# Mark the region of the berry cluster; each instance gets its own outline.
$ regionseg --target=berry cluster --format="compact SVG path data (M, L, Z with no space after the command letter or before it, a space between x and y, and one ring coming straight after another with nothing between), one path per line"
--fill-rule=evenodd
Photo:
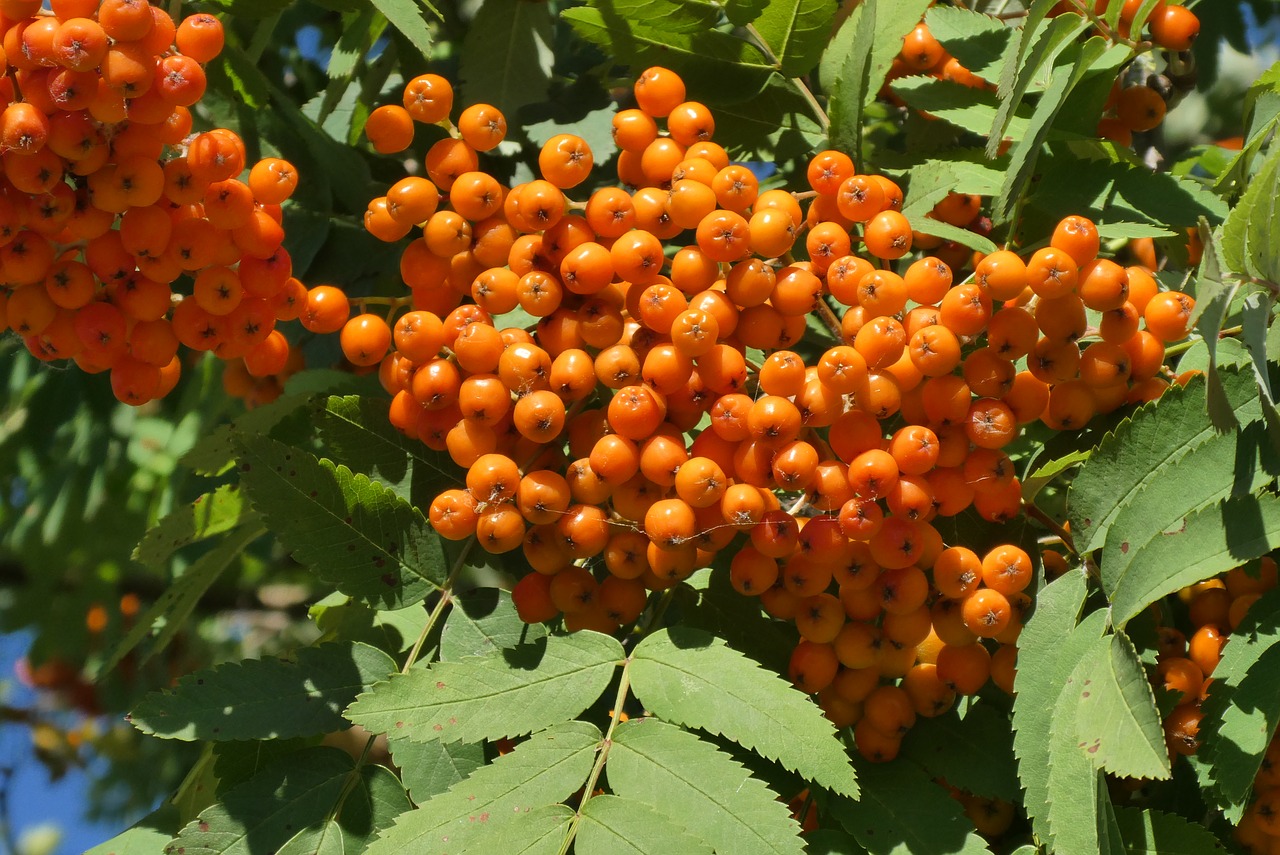
M164 10L143 0L56 0L46 11L39 0L7 0L0 6L3 16L0 140L3 177L0 181L0 327L19 334L32 354L45 361L71 359L86 373L110 371L111 387L120 400L135 406L168 394L180 376L179 345L228 359L243 357L253 375L277 374L288 358L288 344L274 328L276 320L296 316L297 288L282 241L281 207L298 182L293 166L273 157L254 164L245 181L246 149L237 134L221 128L193 134L191 110L206 90L203 66L221 52L225 36L218 18L197 13L176 24Z
M774 617L794 621L802 639L791 656L790 677L841 726L853 726L859 751L873 760L890 760L917 716L937 716L990 681L1010 692L1033 560L1015 544L978 552L945 542L931 521L970 509L991 521L1008 521L1022 512L1021 489L1005 447L1037 418L1055 429L1079 429L1096 413L1161 394L1164 343L1186 337L1191 298L1160 290L1150 272L1098 258L1098 230L1085 217L1068 217L1029 259L1005 250L982 258L971 281L954 282L951 267L935 257L910 258L914 236L896 183L858 172L846 154L825 150L811 159L808 192L760 191L755 176L712 141L714 119L671 70L651 67L634 86L637 108L621 110L614 122L621 187L605 187L574 203L563 192L587 180L595 161L585 141L564 133L545 143L538 160L542 178L508 189L479 169L478 147L500 139L506 123L492 106L469 107L456 129L447 123L453 95L441 78L416 79L370 134L383 151L408 146L415 118L454 130L426 156L428 178L406 177L369 205L367 227L388 241L422 230L404 249L403 270L412 295L390 301L410 308L392 324L373 313L331 319L352 362L380 365L394 424L466 469L466 487L443 490L430 505L429 522L446 539L472 538L493 554L520 550L531 569L512 592L522 618L611 632L639 618L650 592L670 588L727 550L730 581ZM839 342L806 361L799 350L810 314L823 319ZM497 320L517 310L538 320L531 330ZM1089 326L1086 310L1103 313L1100 328Z

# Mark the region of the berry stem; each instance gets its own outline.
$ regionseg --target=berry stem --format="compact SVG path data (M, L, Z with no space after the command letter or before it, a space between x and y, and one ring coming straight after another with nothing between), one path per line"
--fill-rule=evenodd
M837 341L844 341L841 322L836 316L824 297L819 297L815 305L815 314L820 318Z
M1058 537L1073 556L1078 556L1071 533L1055 520L1040 509L1033 502L1023 501L1023 508L1026 514L1039 522L1051 531Z

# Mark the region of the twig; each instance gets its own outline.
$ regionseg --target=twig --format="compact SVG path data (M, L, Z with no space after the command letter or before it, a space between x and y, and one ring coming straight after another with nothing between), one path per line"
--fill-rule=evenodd
M824 134L828 133L830 126L830 118L804 80L793 76L790 80L795 84L810 107ZM756 45L764 54L769 63L781 73L781 62L753 24L749 24L744 28Z
M1027 515L1036 520L1049 529L1059 538L1072 555L1078 555L1071 533L1060 524L1045 513L1032 502L1023 501L1023 509Z

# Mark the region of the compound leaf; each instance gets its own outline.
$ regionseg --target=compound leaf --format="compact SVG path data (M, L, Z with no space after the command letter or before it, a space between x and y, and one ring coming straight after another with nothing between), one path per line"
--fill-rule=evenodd
M767 853L804 853L804 842L799 836L799 827L777 795L732 758L685 730L650 717L630 720L616 727L607 765L610 787L619 796L647 804L687 829L693 829L721 855L763 855Z
M385 652L361 643L336 643L299 649L296 661L272 658L231 663L182 677L174 688L148 694L131 713L131 722L138 730L161 738L185 740L209 740L282 739L323 734L347 726L341 712L361 690L395 671L395 664Z
M576 716L600 696L625 654L619 642L609 636L585 630L568 636L552 636L481 656L469 657L453 662L442 661L406 674L397 674L360 695L348 710L348 718L372 731L418 741L471 742L517 736L546 728Z
M502 822L538 807L562 801L581 788L588 775L601 739L600 731L590 724L574 721L553 726L522 741L514 750L477 770L471 775L420 806L397 817L394 825L380 834L367 851L368 855L399 855L404 852L431 851L431 847L450 840L460 848L485 824Z
M633 691L649 710L662 719L719 734L770 759L835 792L857 797L858 785L847 756L818 707L786 683L705 631L673 626L650 635L633 652L630 672Z
M998 79L1002 76L1003 58L1014 32L992 16L956 6L933 6L926 15L925 20L931 34L955 57L973 73L988 79Z
M1123 777L1166 779L1171 773L1168 752L1155 697L1133 644L1122 632L1098 640L1090 649L1079 672L1077 723L1078 744L1096 767Z
M447 571L442 545L420 510L366 476L267 437L241 435L241 477L250 500L292 555L342 592L380 608L398 609L417 603L445 582Z
M599 795L588 800L581 810L581 821L577 833L575 850L583 855L666 855L679 852L683 855L712 855L713 850L709 844L669 821L668 817L648 804L615 795Z
M1093 664L1087 650L1065 681L1053 703L1048 748L1047 802L1045 815L1052 838L1052 850L1063 855L1098 855L1108 850L1109 836L1102 833L1106 812L1103 805L1106 795L1105 786L1100 797L1099 791L1104 774L1095 768L1085 749L1080 747L1077 698ZM1090 650L1107 641L1103 638L1092 638ZM1076 632L1086 631L1083 622Z
M490 822L478 827L474 833L447 841L444 848L437 850L444 855L487 855L498 852L508 855L559 855L575 814L573 808L562 804L541 805L502 822Z
M386 17L389 22L398 30L425 56L430 56L433 42L431 31L421 13L423 6L429 9L433 8L429 2L418 2L418 0L371 0L373 6Z
M1230 272L1247 274L1272 281L1280 280L1280 251L1275 247L1274 232L1280 225L1277 198L1280 194L1280 147L1273 147L1257 174L1249 180L1245 193L1225 221L1223 232L1224 259Z
M979 703L969 708L963 719L954 711L943 716L919 719L903 739L901 754L919 764L935 778L945 779L949 784L981 797L1013 802L1018 799L1019 791L1016 763L1013 752L1013 733L1007 712L994 708L991 704Z
M432 451L415 439L408 438L392 426L388 416L390 404L388 400L361 396L332 396L319 402L317 422L322 439L335 458L351 469L387 485L400 497L412 501L411 489L419 480L438 490L461 483L456 470L445 455Z

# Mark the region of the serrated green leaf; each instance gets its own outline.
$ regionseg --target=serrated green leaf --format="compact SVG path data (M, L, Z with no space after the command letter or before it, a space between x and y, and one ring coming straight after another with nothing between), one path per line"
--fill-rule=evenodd
M760 92L750 100L718 106L715 111L716 123L716 140L737 158L767 158L780 161L808 155L824 146L825 134L813 112L812 106L803 96L794 81L773 74Z
M1241 273L1272 281L1280 281L1280 253L1275 246L1274 235L1279 215L1276 198L1280 193L1280 147L1274 146L1256 174L1248 182L1247 189L1224 223L1223 234L1223 248L1224 260L1230 272Z
M1079 746L1077 697L1092 665L1087 654L1077 663L1063 684L1054 704L1049 733L1046 818L1054 852L1063 855L1091 855L1108 851L1110 842L1107 834L1100 833L1104 826L1104 811L1101 806L1106 799L1105 785L1099 788L1105 774L1095 768L1085 750Z
M334 748L316 747L291 754L287 761L268 767L251 779L227 791L220 802L202 811L197 819L186 826L166 849L167 854L181 851L186 855L250 855L279 848L291 838L297 829L323 821L347 786L355 762L346 753Z
M1003 67L998 89L1000 109L988 133L987 155L992 158L998 153L1009 122L1032 83L1043 67L1054 59L1060 50L1088 28L1088 22L1081 16L1071 13L1055 16L1044 26L1047 14L1055 6L1055 0L1035 0L1028 8L1026 16L1011 43L1010 53Z
M1280 470L1280 461L1267 440L1265 424L1256 420L1241 430L1215 435L1197 447L1194 454L1185 455L1160 467L1159 475L1128 501L1117 515L1106 536L1100 563L1103 588L1112 594L1135 562L1152 542L1166 536L1165 532L1178 528L1187 515L1232 496L1248 496L1273 479Z
M618 61L637 67L659 64L679 72L688 84L690 97L702 99L715 104L746 100L759 93L774 70L756 46L729 34L712 29L693 33L670 32L662 29L660 22L626 21L606 16L597 8L575 7L561 11L561 16L580 37L609 51Z
M286 394L269 403L246 412L237 417L231 425L220 425L197 441L179 460L182 465L202 475L214 476L225 472L233 463L237 448L235 439L237 430L253 434L266 434L307 402L311 396L299 394Z
M1198 227L1204 246L1204 250L1196 284L1197 303L1192 312L1191 321L1195 326L1208 353L1206 407L1210 419L1221 430L1229 430L1239 425L1228 404L1218 363L1219 335L1238 289L1236 280L1223 280L1219 258L1222 245L1219 232L1211 234L1203 218Z
M727 566L713 568L705 589L699 593L697 603L683 613L687 624L707 631L725 640L730 646L756 660L766 667L781 672L786 669L790 649L794 647L797 637L785 631L782 624L765 614L756 598L741 597L732 587Z
M554 60L551 10L547 4L523 2L519 0L484 0L470 26L462 45L459 74L468 102L493 104L513 118L524 105L546 100Z
M496 822L528 812L535 808L564 800L583 785L592 766L601 738L600 730L584 722L573 721L560 724L536 734L518 744L514 751L499 757L447 791L430 799L418 808L400 815L393 826L382 833L367 850L367 855L399 855L405 852L432 851L428 848L448 840L462 848L480 823Z
M553 111L548 119L540 121L525 121L524 132L529 141L540 147L554 136L561 133L572 133L582 138L590 148L597 166L608 161L618 149L612 135L612 121L619 108L616 102L609 101L594 109L586 109L586 105L573 104L574 109L570 110L569 105L558 103L549 106ZM513 314L504 317L504 324L529 328L537 321L532 317L512 323L508 320ZM717 139L719 139L719 111L717 111Z
M999 249L998 245L986 237L970 230L954 226L932 218L923 218L913 221L913 227L916 231L953 241L969 248L988 254Z
M484 764L484 749L481 743L468 743L416 742L408 739L388 738L388 746L396 765L400 768L403 782L414 802L420 804L441 793L472 774Z
M665 855L676 852L691 855L712 855L712 847L705 841L670 822L664 814L645 803L612 795L599 795L588 800L581 810L581 820L577 832L575 850L585 855Z
M1048 842L1049 836L1046 808L1049 792L1049 740L1054 707L1063 683L1079 657L1101 633L1107 619L1104 612L1096 612L1077 628L1077 623L1087 595L1087 582L1082 572L1069 572L1042 589L1037 596L1036 610L1028 621L1019 640L1019 665L1015 679L1015 698L1013 710L1014 750L1018 760L1019 779L1026 792L1024 803L1038 837Z
M389 400L356 396L332 396L319 402L317 423L322 439L337 461L392 488L397 496L412 501L413 487L438 492L448 486L461 486L460 471L452 464L447 455L433 451L417 440L406 437L392 426L388 417Z
M995 92L963 86L959 83L923 75L899 78L892 83L892 90L911 107L972 133L984 133L990 126L1000 105ZM1022 116L1011 116L1005 135L1016 140L1025 136L1029 128L1029 120Z
M521 620L515 608L510 593L492 588L483 588L455 596L453 606L441 635L440 658L447 661L458 660L464 657L486 655L498 650L514 648L546 636L547 630L543 624L527 624Z
M1196 376L1183 388L1173 388L1158 400L1142 407L1105 437L1074 479L1067 500L1076 547L1082 552L1089 552L1100 547L1119 512L1139 491L1159 477L1162 468L1210 439L1215 432L1205 413L1205 381ZM1240 422L1245 423L1261 418L1256 385L1248 375L1225 373L1226 390L1231 408Z
M808 73L817 63L827 42L837 7L835 0L776 0L766 4L762 13L754 22L755 27L778 61L778 69L785 77L799 77Z
M422 14L423 8L435 11L429 2L418 0L371 0L372 3L403 36L425 57L430 57L433 41L432 33Z
M932 36L940 42L950 55L954 56L970 71L989 80L998 80L1002 75L1003 57L1014 32L992 16L956 6L933 6L926 15L925 21Z
M632 689L650 711L665 720L719 734L772 760L835 792L857 797L858 785L844 749L834 737L833 728L814 704L784 681L704 631L673 626L655 633L643 640L633 652L630 669Z
M1013 802L1018 800L1020 790L1013 750L1013 734L1008 713L985 703L979 703L969 708L963 719L954 711L939 717L919 719L902 741L901 755L914 761L936 778L946 780L950 785L982 797Z
M112 649L96 673L110 673L122 659L154 632L155 633L141 658L143 662L163 650L182 628L201 598L222 573L239 558L249 544L265 533L265 529L252 524L229 534L213 548L190 564L138 618L134 624Z
M686 829L693 829L721 855L763 855L767 853L803 853L805 843L799 836L799 827L775 793L731 758L687 731L650 717L636 719L620 724L614 731L607 767L610 789L617 795L649 805Z
M830 146L849 153L858 165L861 161L861 138L864 108L877 96L894 58L901 50L902 40L920 21L931 3L927 0L867 0L859 4L837 33L824 55L822 77L829 96Z
M721 7L712 0L593 0L588 4L601 10L607 17L632 22L648 22L670 33L696 33L713 27L720 21ZM750 3L740 4L736 3L726 4L725 12L733 17L759 12ZM735 9L740 5L746 5L746 10Z
M571 807L561 804L539 806L501 823L487 823L460 841L451 839L439 852L443 855L482 855L499 852L509 855L559 855L576 815Z
M1131 855L1217 855L1224 850L1217 838L1204 826L1190 821L1178 815L1157 810L1125 807L1115 807L1115 813L1117 825L1125 845L1125 852Z
M86 851L82 855L163 855L165 847L180 829L179 809L170 803L162 806L116 836Z
M1261 556L1280 544L1280 497L1265 493L1255 496L1233 497L1188 515L1183 526L1156 539L1139 552L1117 584L1111 597L1113 622L1119 627L1161 597Z
M1106 241L1132 240L1142 238L1161 238L1174 236L1175 232L1163 226L1148 223L1116 221L1098 225L1098 233L1101 240Z
M211 786L215 785L218 795L250 779L272 765L276 764L284 757L312 745L305 738L292 739L210 742L205 745L210 752Z
M866 855L866 850L856 842L853 837L840 829L830 828L819 828L805 834L805 848L807 855Z
M241 479L252 503L294 557L311 568L319 578L336 586L340 591L376 607L398 609L417 603L444 583L448 572L439 536L430 527L421 511L368 477L263 436L241 436Z
M1254 779L1261 765L1261 761L1280 720L1280 688L1276 684L1277 645L1280 641L1280 590L1273 589L1253 604L1223 650L1222 658L1213 674L1213 690L1201 706L1205 716L1201 732L1203 757L1210 763L1210 771L1219 806L1241 810L1248 802Z
M872 855L913 855L918 852L933 855L975 855L990 851L965 818L960 804L917 765L902 762L874 764L860 759L855 761L862 786L862 796L856 802L843 798L834 799L834 818Z
M131 711L130 722L141 731L161 738L186 740L214 740L275 739L319 735L347 726L341 712L360 691L395 670L394 660L378 649L362 644L330 644L299 649L296 662L273 658L230 663L182 677L174 688L149 694Z
M1024 501L1032 501L1041 490L1064 472L1075 466L1088 460L1092 453L1091 449L1075 451L1040 465L1021 481Z
M517 736L542 729L574 717L601 696L625 654L619 642L609 636L587 630L566 636L552 636L486 655L441 663L395 676L360 695L348 710L348 718L376 733L386 733L418 741L438 740L471 742Z
M301 830L278 850L274 855L345 855L345 843L340 825L334 820L327 820L318 826L310 826Z
M1084 751L1095 767L1123 777L1164 779L1170 776L1171 768L1163 731L1153 692L1133 644L1125 634L1117 632L1094 643L1082 661L1089 664L1080 667L1076 719L1079 748Z
M1132 55L1127 47L1111 45L1101 37L1093 37L1082 44L1070 44L1054 62L1048 85L1033 111L1025 136L1016 141L1010 153L1010 164L1005 183L1000 193L993 203L993 218L1003 223L1011 214L1016 202L1026 190L1032 176L1037 158L1056 118L1072 91L1088 73L1117 67ZM999 122L1007 135L1012 113ZM993 142L997 147L1002 140L992 137L988 142L988 152L993 153Z
M174 552L188 545L226 532L256 519L256 514L248 508L238 484L225 484L170 513L148 530L133 552L134 559L156 568L163 568L164 563Z

